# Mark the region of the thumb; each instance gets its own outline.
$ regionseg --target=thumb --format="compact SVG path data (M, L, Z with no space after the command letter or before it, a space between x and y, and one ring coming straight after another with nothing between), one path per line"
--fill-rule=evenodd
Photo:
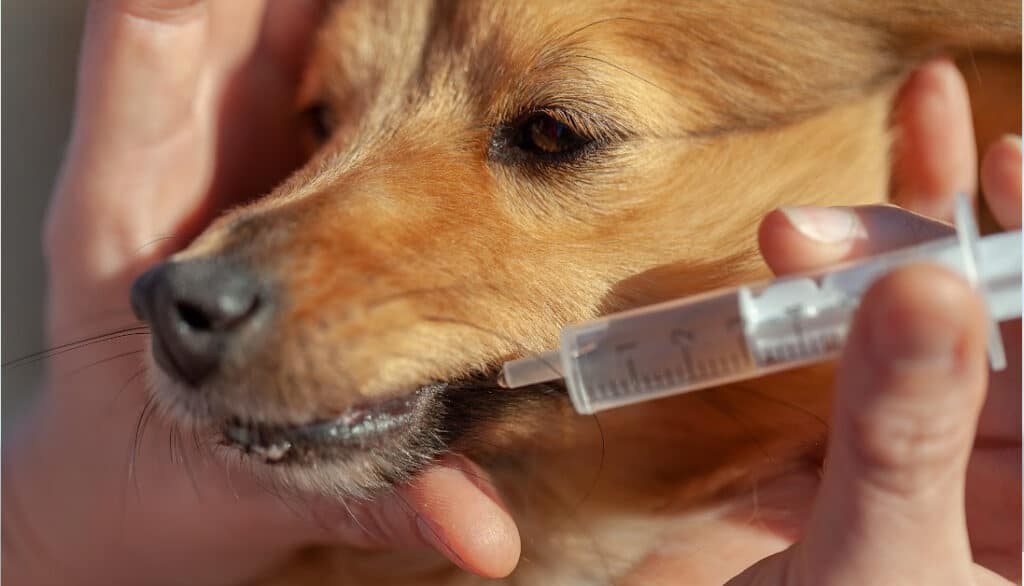
M962 279L937 267L917 266L897 271L874 285L866 295L854 323L839 370L826 474L805 536L794 553L791 570L815 584L906 583L937 584L971 584L971 552L965 524L964 491L966 469L986 385L984 314L980 300Z

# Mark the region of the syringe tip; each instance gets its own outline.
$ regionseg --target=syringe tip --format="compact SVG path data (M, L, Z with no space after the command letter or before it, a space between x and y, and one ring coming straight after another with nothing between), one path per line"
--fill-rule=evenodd
M559 354L557 350L505 362L497 379L497 384L503 389L514 389L532 385L562 379L562 374L559 368Z

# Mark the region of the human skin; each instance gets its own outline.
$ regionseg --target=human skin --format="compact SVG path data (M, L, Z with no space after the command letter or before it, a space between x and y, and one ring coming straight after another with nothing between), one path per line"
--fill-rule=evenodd
M146 398L141 384L124 386L138 371L115 361L68 376L60 374L112 355L120 341L90 346L53 358L49 385L37 407L3 447L4 577L15 583L233 583L262 574L302 546L316 543L374 547L432 547L467 570L491 577L509 573L519 558L519 537L514 523L471 462L452 458L428 469L395 497L356 507L315 497L279 499L250 477L181 444L184 467L167 447L167 429L155 419L140 442L130 481L126 457ZM182 245L224 207L264 192L299 163L299 125L291 102L309 29L316 24L317 2L298 1L217 3L200 0L125 0L93 3L88 17L73 135L48 220L45 242L50 269L49 332L54 344L92 333L100 316L128 325L127 289L135 275ZM977 299L960 279L919 266L894 275L874 288L861 310L839 376L836 421L864 421L878 436L861 433L863 426L836 424L822 491L801 542L744 572L737 584L787 577L806 584L900 583L891 559L870 547L898 529L906 530L901 560L940 557L927 568L945 576L987 577L972 566L963 516L963 481L968 478L967 503L982 508L994 500L970 497L1019 475L1019 430L1004 419L1005 405L984 409L978 437L1008 442L1014 449L992 454L975 447L971 468L967 467L979 407L985 399L983 321ZM911 80L900 107L910 113L939 103L941 114L905 120L907 136L926 135L930 140L909 140L906 172L928 191L907 196L906 205L923 210L943 209L940 195L974 188L973 155L966 98L946 63L929 64ZM761 236L766 260L780 273L810 268L895 245L899 231L869 210L861 210L856 220L877 228L870 239L844 239L834 234L848 216L789 209L766 217ZM888 479L940 474L915 458L859 458L858 445L886 445L893 411L912 417L933 411L936 400L950 401L958 443L940 446L956 465L943 469L941 490L899 492L879 501L866 498L865 479L889 487ZM994 146L982 167L990 204L1008 227L1020 224L1020 142L1004 141ZM957 340L956 377L938 359L906 376L893 376L893 354L879 357L867 349L875 343L911 351L943 336ZM869 325L878 313L900 314L906 338L887 339ZM728 566L729 576L776 552L752 541ZM1006 528L989 522L969 536L1016 549L1020 538L1001 535ZM862 524L854 542L825 539L829 522ZM922 509L918 523L894 528L892 511L911 511ZM833 231L828 247L804 234L815 227ZM986 401L1014 401L995 379ZM968 308L957 322L935 321L952 307ZM922 289L941 293L922 305L914 294ZM927 220L900 216L938 230ZM863 411L864 396L876 409ZM949 515L931 518L937 508Z

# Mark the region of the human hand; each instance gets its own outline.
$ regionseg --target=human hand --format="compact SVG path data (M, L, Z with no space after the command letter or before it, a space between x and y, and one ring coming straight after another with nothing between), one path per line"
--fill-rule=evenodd
M981 300L962 279L936 267L914 266L894 272L870 288L855 319L839 368L829 447L823 479L801 539L787 550L762 560L732 580L731 584L1006 584L1005 576L1019 580L1021 536L1020 320L1002 326L1009 364L1007 370L989 376L985 351L985 317ZM902 202L915 209L945 216L951 208L950 194L973 191L976 181L973 136L964 82L951 63L930 62L913 76L904 92L901 107L904 112L925 111L903 118L906 141L897 174L903 178ZM761 246L766 259L778 274L805 271L952 233L948 226L890 206L855 209L793 209L772 213L761 226ZM983 162L981 182L992 214L1006 228L1021 227L1021 140L1009 138L991 146Z
M128 289L136 275L184 245L223 208L264 193L302 161L300 116L295 112L295 97L306 46L322 9L318 0L214 2L199 0L104 0L91 5L83 47L73 133L48 220L45 242L50 271L49 332L54 345L108 331L112 333L52 355L49 385L37 409L3 447L4 577L15 583L233 583L266 573L301 547L319 543L375 547L431 546L469 571L498 576L513 569L520 550L516 527L470 462L451 458L425 471L415 483L372 505L285 494L263 487L250 471L233 469L153 414L147 401L145 367L138 362L149 336L130 316Z

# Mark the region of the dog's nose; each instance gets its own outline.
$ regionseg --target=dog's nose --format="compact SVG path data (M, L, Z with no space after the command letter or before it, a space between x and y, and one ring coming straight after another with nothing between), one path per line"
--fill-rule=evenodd
M131 287L131 303L136 315L150 323L154 355L159 365L171 376L188 385L195 387L216 372L232 343L242 336L253 336L266 320L259 317L267 310L267 289L255 275L239 264L220 259L198 259L189 261L163 263L142 274Z

